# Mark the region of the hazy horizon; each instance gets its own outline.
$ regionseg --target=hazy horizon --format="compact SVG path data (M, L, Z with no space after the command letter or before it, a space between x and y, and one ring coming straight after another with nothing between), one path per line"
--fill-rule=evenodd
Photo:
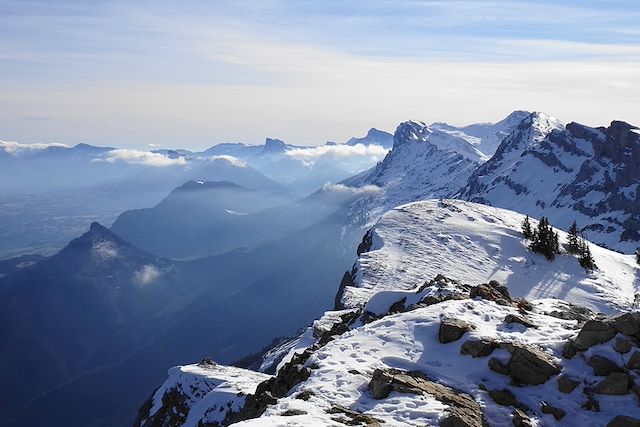
M221 142L263 143L266 136L297 145L318 145L328 140L342 142L373 127L391 132L405 120L445 121L455 125L497 121L515 109L543 111L565 121L576 121L593 126L606 125L614 119L638 123L640 87L640 6L633 1L591 2L401 1L352 1L324 4L286 1L215 3L194 0L176 5L169 2L129 2L21 1L1 0L0 20L3 28L0 80L0 102L5 107L0 122L0 139L25 143L81 143L143 149L158 146L201 150Z

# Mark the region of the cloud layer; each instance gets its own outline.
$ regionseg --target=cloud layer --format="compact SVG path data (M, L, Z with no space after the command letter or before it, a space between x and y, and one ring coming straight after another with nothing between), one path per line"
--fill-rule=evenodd
M299 148L287 151L285 155L300 160L311 161L316 160L321 157L327 157L337 159L343 159L351 157L367 157L375 159L377 161L384 158L388 151L386 148L378 145L368 145L358 144L353 146L345 145L326 145L309 148Z
M149 264L142 267L142 268L134 273L134 282L142 286L145 286L153 283L160 277L161 273L159 269L153 265Z
M123 161L130 164L136 164L155 167L178 166L187 164L187 160L182 157L172 159L159 153L130 149L116 149L106 153L103 158L95 160L103 160L112 163Z
M7 153L14 154L19 154L22 152L29 152L34 151L43 150L50 147L56 147L69 148L67 145L59 143L44 143L24 144L12 141L0 141L0 149L4 149Z
M363 194L375 194L381 192L383 189L375 185L367 185L360 187L350 187L343 184L334 184L328 183L323 185L322 190L329 192L336 192L340 193L356 195Z

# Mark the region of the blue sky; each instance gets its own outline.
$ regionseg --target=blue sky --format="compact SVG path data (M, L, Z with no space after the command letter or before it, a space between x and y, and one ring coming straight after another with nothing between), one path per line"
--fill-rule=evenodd
M261 142L267 135L299 144L316 144L363 134L371 125L391 131L403 120L446 121L456 124L497 120L515 109L543 110L564 120L603 126L615 118L640 123L640 7L636 1L380 1L125 1L0 1L0 139L24 142L84 142L140 148L155 145L203 148L222 141Z

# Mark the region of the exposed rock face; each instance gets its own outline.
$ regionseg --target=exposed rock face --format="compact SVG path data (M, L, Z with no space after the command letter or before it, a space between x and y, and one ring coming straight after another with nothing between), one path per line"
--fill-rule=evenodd
M368 230L363 237L363 238L360 244L358 245L357 250L357 255L359 256L364 253L369 252L372 246L373 241L372 230Z
M440 342L444 344L456 341L462 337L465 333L475 328L475 326L463 321L458 320L454 319L446 319L446 318L441 321L439 332L439 338Z
M640 170L640 133L634 126L614 120L608 127L593 128L576 123L565 125L542 113L533 113L523 121L500 145L491 159L478 168L462 191L460 197L467 200L518 211L539 218L543 213L557 226L567 230L575 216L594 242L631 254L640 243L640 188L636 185ZM573 216L566 213L572 211L576 212ZM533 170L541 172L532 174Z
M522 325L528 328L537 328L537 326L524 316L520 316L512 314L510 314L505 317L504 322L507 323L517 323Z
M506 286L502 285L496 281L492 281L487 284L483 284L473 287L470 292L470 297L473 298L480 297L480 298L493 301L500 305L512 305L513 301Z
M618 332L628 336L632 336L640 332L640 313L627 313L613 319L611 326Z
M543 402L541 406L541 411L544 413L551 414L556 420L560 420L566 415L566 411L563 410L563 409L551 406L544 402Z
M636 370L640 370L640 351L636 350L631 356L628 361L627 364L627 368L630 369Z
M401 393L426 394L449 406L448 411L440 421L440 426L463 427L484 427L485 422L481 407L472 397L467 394L458 392L450 387L431 381L420 372L406 372L395 370L384 371L377 368L374 372L368 387L373 397L377 399L385 399L392 390Z

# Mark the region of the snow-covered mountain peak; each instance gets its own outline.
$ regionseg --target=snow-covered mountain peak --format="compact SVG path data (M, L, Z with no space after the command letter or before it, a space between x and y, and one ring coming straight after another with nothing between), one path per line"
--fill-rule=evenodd
M494 157L503 157L506 153L516 151L520 152L540 144L552 131L557 130L561 131L565 128L564 124L557 119L545 113L539 112L534 112L529 115L519 123L515 129L504 139L495 152Z
M387 132L374 128L370 128L367 133L365 137L353 137L349 139L346 143L346 145L354 146L358 144L367 145L378 145L382 146L386 148L390 148L393 143L393 135Z

